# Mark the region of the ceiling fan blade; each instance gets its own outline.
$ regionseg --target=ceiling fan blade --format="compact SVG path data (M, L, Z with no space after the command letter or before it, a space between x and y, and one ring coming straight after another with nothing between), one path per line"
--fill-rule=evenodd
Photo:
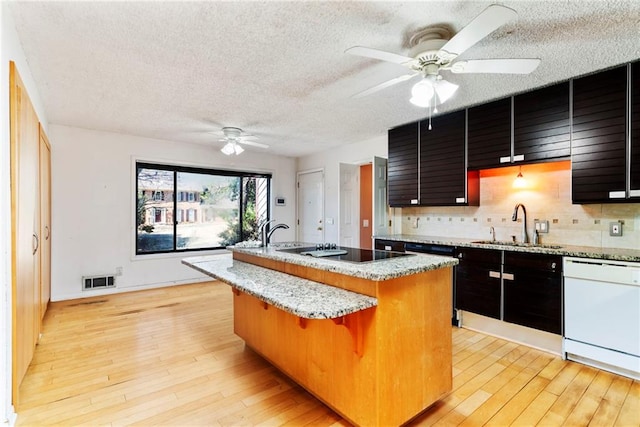
M257 147L262 148L269 148L269 146L265 144L252 141L251 141L243 138L239 140L237 142L241 144Z
M487 59L485 60L479 60L459 61L453 64L450 69L452 73L487 73L510 74L528 74L532 72L537 68L541 61L540 59Z
M441 49L452 55L458 56L491 33L517 16L517 12L512 9L498 5L491 5L476 17L441 48Z
M348 48L345 52L353 55L376 59L380 60L399 64L403 65L409 62L414 61L414 59L409 57L376 49L359 46L353 46L355 47Z
M351 97L355 99L363 97L371 94L386 88L408 80L420 74L416 73L414 74L406 74L379 84L356 94Z

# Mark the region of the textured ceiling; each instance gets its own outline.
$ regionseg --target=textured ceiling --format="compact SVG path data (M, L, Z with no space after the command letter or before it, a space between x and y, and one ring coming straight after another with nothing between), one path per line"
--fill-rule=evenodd
M433 24L445 24L456 33L493 2L516 9L519 19L502 27L464 53L459 59L504 58L539 58L543 61L536 71L528 76L442 73L446 79L461 86L456 95L439 109L445 112L559 81L640 58L640 0L614 1L433 1L411 2L296 1L152 2L12 2L9 6L50 123L221 147L218 136L211 134L224 126L240 127L271 146L267 152L289 156L299 156L385 134L388 128L424 117L425 111L408 103L412 82L406 82L357 100L350 95L405 73L403 67L342 53L349 47L360 45L407 55L409 39L416 31Z

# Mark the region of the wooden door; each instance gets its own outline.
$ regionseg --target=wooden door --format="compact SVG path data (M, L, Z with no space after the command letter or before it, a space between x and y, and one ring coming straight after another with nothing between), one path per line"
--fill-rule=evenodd
M39 172L39 125L38 118L28 96L23 83L16 69L15 64L10 62L10 117L11 179L12 251L12 355L13 367L12 378L13 404L17 403L19 386L31 361L40 330L40 303L39 280L39 255L38 251L40 243L39 226Z
M359 247L365 249L373 249L373 178L372 174L373 170L373 165L370 163L360 166L360 201L359 205L360 221L359 220L360 228L359 232L360 238Z
M39 167L40 197L39 199L40 225L40 319L44 317L50 299L51 291L51 148L48 139L40 125L40 145Z

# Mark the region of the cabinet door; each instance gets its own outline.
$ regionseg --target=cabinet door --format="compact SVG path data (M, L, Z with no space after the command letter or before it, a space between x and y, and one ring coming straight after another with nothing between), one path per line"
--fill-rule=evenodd
M43 318L45 314L50 300L51 290L51 203L50 164L51 154L49 142L40 125L40 140L39 149L40 153L39 164L40 192L39 202L40 214L40 317Z
M420 122L420 205L441 206L461 205L470 204L467 195L467 174L465 156L465 111L460 111L432 118L432 129L428 130L428 121ZM478 198L473 196L478 193L476 187L479 180L471 179L471 204L478 204Z
M378 250L404 252L405 250L404 246L404 242L379 239L375 239L375 249Z
M562 329L561 307L562 279L562 258L558 256L506 252L505 256L503 276L504 282L504 316L503 320L509 322L561 335Z
M458 249L457 254L459 262L455 269L455 308L491 317L500 320L501 292L501 251L477 249L468 249Z
M17 403L19 387L33 356L40 330L39 251L40 246L38 193L39 181L39 121L22 81L13 62L10 62L10 126L11 179L12 249L12 292L14 297L12 302L13 352L12 378L13 402Z
M574 203L588 203L617 202L626 197L626 106L627 66L573 80L573 112L572 151L572 199Z
M633 199L640 199L640 62L636 62L631 65L632 78L631 105L631 138L630 187L631 192L629 196Z
M418 199L418 121L389 130L388 135L388 197L390 206L401 206L418 205Z
M511 162L511 97L474 107L468 109L468 154L469 158L468 165L470 169L484 169L502 166Z
M569 105L569 81L523 94L514 97L514 158L528 163L546 161L552 159L568 158L570 154L570 128Z

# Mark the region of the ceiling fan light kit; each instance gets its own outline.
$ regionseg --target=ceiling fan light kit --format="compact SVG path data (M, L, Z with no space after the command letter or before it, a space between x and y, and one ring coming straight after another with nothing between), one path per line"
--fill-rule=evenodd
M226 155L236 154L237 155L241 154L244 150L244 149L234 142L227 142L223 148L220 151Z
M223 127L222 130L223 139L219 140L226 143L220 151L226 155L231 155L233 154L238 155L245 151L240 145L241 144L249 145L261 148L268 148L268 145L250 141L253 139L257 139L255 136L244 133L241 128L233 127Z
M449 71L454 74L481 73L516 74L528 74L534 71L540 63L539 59L532 58L518 59L484 59L453 62L458 56L503 25L517 17L517 13L513 9L499 5L490 5L459 32L451 37L451 31L441 26L430 27L422 30L411 37L409 43L411 48L408 56L397 54L360 46L355 46L346 50L346 53L403 65L409 69L410 73L387 81L356 94L354 98L362 97L418 76L422 76L422 80L412 87L410 102L420 107L432 109L450 99L459 86L441 78L440 71Z

